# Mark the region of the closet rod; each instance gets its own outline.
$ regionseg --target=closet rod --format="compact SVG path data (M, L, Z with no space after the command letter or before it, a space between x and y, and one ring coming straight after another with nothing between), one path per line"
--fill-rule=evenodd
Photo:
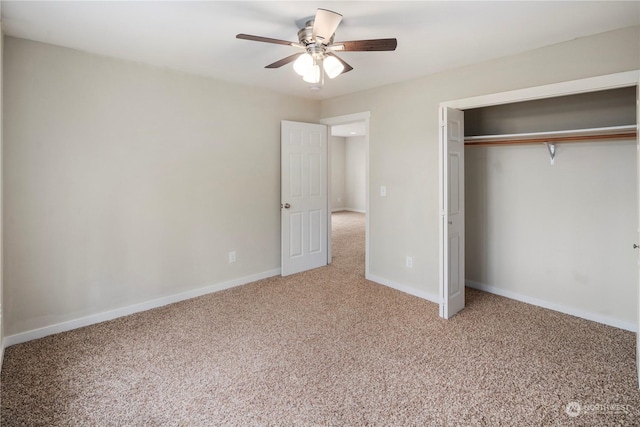
M637 137L637 132L635 124L628 126L620 126L612 127L574 130L550 132L526 133L520 134L498 135L474 136L465 138L465 145L470 146L504 145L521 144L551 143L570 142L586 142L596 140L611 140L632 139Z

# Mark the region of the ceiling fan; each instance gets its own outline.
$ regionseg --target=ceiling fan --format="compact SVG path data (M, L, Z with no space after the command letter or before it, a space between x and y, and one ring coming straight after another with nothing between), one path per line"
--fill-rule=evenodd
M295 42L245 34L237 34L236 38L240 39L291 46L303 50L266 66L265 68L278 68L292 62L294 70L303 77L304 82L323 85L325 75L330 78L334 78L341 74L351 71L353 68L333 52L378 51L394 51L397 46L397 40L392 38L338 42L334 41L335 31L343 18L341 14L325 9L318 9L314 19L307 21L304 28L298 31L298 42Z

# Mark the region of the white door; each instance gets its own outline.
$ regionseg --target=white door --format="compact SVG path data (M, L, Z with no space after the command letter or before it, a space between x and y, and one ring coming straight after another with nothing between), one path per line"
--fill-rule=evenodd
M327 127L324 125L286 121L282 121L281 127L281 274L284 276L326 265L328 256L327 247L328 242L327 227L328 218L327 179Z
M440 252L441 256L440 277L440 316L448 319L464 308L465 302L465 255L464 230L465 226L464 209L464 111L447 108L443 108L441 112L441 140L440 155L441 169L440 210Z

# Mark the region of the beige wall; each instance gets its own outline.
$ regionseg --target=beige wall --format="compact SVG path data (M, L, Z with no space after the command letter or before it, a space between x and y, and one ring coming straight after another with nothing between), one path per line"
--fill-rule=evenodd
M370 275L411 290L415 293L438 298L438 133L438 103L451 100L631 70L640 68L640 35L638 26L617 31L579 39L517 55L418 79L328 100L322 102L322 117L332 117L362 111L371 111L370 134ZM413 256L414 268L405 268L406 255ZM387 185L387 197L379 197L380 185ZM625 319L631 316L625 312L619 315ZM546 298L555 298L552 291Z
M366 211L365 186L366 162L366 141L365 137L335 137L330 137L331 147L332 147L331 156L331 184L332 192L331 196L332 200L331 205L332 211L345 210L349 210L362 212Z
M346 201L344 205L346 209L362 212L366 212L366 181L366 137L363 136L345 137L345 197Z
M319 121L319 103L250 88L15 38L5 37L4 204L6 335L14 334L238 278L272 271L280 267L280 158L280 120ZM226 254L236 249L238 262L229 265Z
M329 136L329 142L331 145L331 207L332 211L344 210L345 206L345 137Z
M364 136L352 137L345 138L336 136L330 136L331 148L331 211L347 210L363 212L367 209L365 195L366 153L366 140Z

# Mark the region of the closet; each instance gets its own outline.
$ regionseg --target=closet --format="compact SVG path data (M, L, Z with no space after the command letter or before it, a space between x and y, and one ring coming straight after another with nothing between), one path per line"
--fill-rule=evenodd
M637 314L638 288L637 254L633 247L638 235L638 207L636 129L636 86L465 110L465 231L466 285L625 328L634 328Z

